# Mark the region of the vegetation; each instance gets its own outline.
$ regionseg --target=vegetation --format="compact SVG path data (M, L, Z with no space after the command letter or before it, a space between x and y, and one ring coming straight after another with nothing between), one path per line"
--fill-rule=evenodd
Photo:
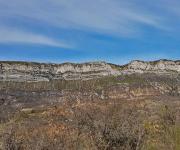
M47 150L55 149L94 149L103 150L120 149L133 150L140 149L157 150L161 149L166 150L179 150L180 144L180 127L176 119L177 112L173 110L170 106L164 105L156 106L155 111L149 110L149 105L145 105L152 102L142 101L138 102L136 101L129 103L126 101L115 101L111 102L107 101L98 101L94 102L70 103L68 102L62 106L49 107L43 110L37 111L38 107L35 111L19 112L4 126L3 145L3 149L14 150L23 150L28 149L32 150L49 149ZM155 113L153 117L147 113Z
M85 81L69 81L61 80L46 82L23 83L13 82L1 82L0 86L0 90L5 96L0 99L0 149L5 150L180 150L180 112L179 89L179 77L173 78L165 76L158 76L145 74L143 75L131 75L112 77L108 77ZM48 97L46 96L42 98L33 96L33 92L41 93L51 91L64 91L68 90L67 95L57 95ZM21 94L26 92L30 92L31 97L21 97ZM107 95L106 99L102 98L103 90ZM148 87L150 86L150 94L146 94ZM166 92L161 92L158 88L162 89ZM14 96L13 92L20 93ZM44 98L48 99L48 102L43 100ZM152 92L151 89L157 90ZM61 100L56 102L56 99Z
M149 76L148 74L143 77L141 75L136 74L132 75L116 76L111 76L94 79L88 80L69 80L71 81L63 80L52 80L49 82L44 81L38 82L16 82L4 81L0 81L0 89L3 90L14 90L33 91L39 91L58 90L68 89L75 90L84 90L82 89L89 90L93 90L97 88L104 88L115 85L123 83L134 84L134 83L141 84L149 84L147 83L156 80L154 81L160 82L159 79L163 80L159 77L152 78L150 74Z

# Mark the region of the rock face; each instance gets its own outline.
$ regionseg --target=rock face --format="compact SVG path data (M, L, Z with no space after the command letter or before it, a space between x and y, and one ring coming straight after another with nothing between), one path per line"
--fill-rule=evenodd
M163 60L149 62L139 61L135 60L137 61L133 61L127 65L126 66L124 70L123 69L123 73L157 73L161 74L168 73L180 73L180 61Z
M89 79L97 77L113 75L118 75L119 71L112 69L112 67L108 64L104 62L96 62L80 64L65 63L63 64L48 64L36 63L16 62L0 62L0 80L13 81L48 81L52 79L61 79L70 80L85 79Z
M60 64L51 64L39 63L17 62L0 62L0 81L48 81L56 79L75 80L81 79L86 80L94 78L103 77L101 76L119 75L123 74L142 73L156 73L161 74L176 73L180 74L180 61L160 60L158 61L151 62L137 61L133 61L127 65L121 66L110 64L103 62L94 62L79 64L68 63Z

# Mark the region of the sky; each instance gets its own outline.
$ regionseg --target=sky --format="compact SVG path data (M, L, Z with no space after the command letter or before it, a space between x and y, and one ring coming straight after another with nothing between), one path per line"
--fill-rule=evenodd
M49 62L61 63L64 62L78 62L101 61L105 61L117 64L125 64L132 60L147 60L170 59L176 60L180 59L180 0L0 0L0 60L28 61Z

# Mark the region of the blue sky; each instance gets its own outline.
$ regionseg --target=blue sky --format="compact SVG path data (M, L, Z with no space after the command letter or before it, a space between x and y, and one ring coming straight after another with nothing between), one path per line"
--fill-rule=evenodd
M135 59L146 60L169 59L180 59L180 1L176 0L91 0L28 0L0 0L0 60L13 60L30 61L51 62L55 62L59 63L64 62L76 62L97 61L101 60L118 64L123 64Z

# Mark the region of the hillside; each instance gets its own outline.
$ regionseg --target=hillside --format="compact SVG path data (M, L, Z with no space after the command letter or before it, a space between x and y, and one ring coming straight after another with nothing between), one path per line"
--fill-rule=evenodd
M64 63L66 64L48 64L20 62L1 62L0 99L0 150L77 150L81 149L98 150L153 150L179 150L180 146L180 61L160 60L155 62L133 61L126 65L122 66L101 62L96 62L80 64Z

